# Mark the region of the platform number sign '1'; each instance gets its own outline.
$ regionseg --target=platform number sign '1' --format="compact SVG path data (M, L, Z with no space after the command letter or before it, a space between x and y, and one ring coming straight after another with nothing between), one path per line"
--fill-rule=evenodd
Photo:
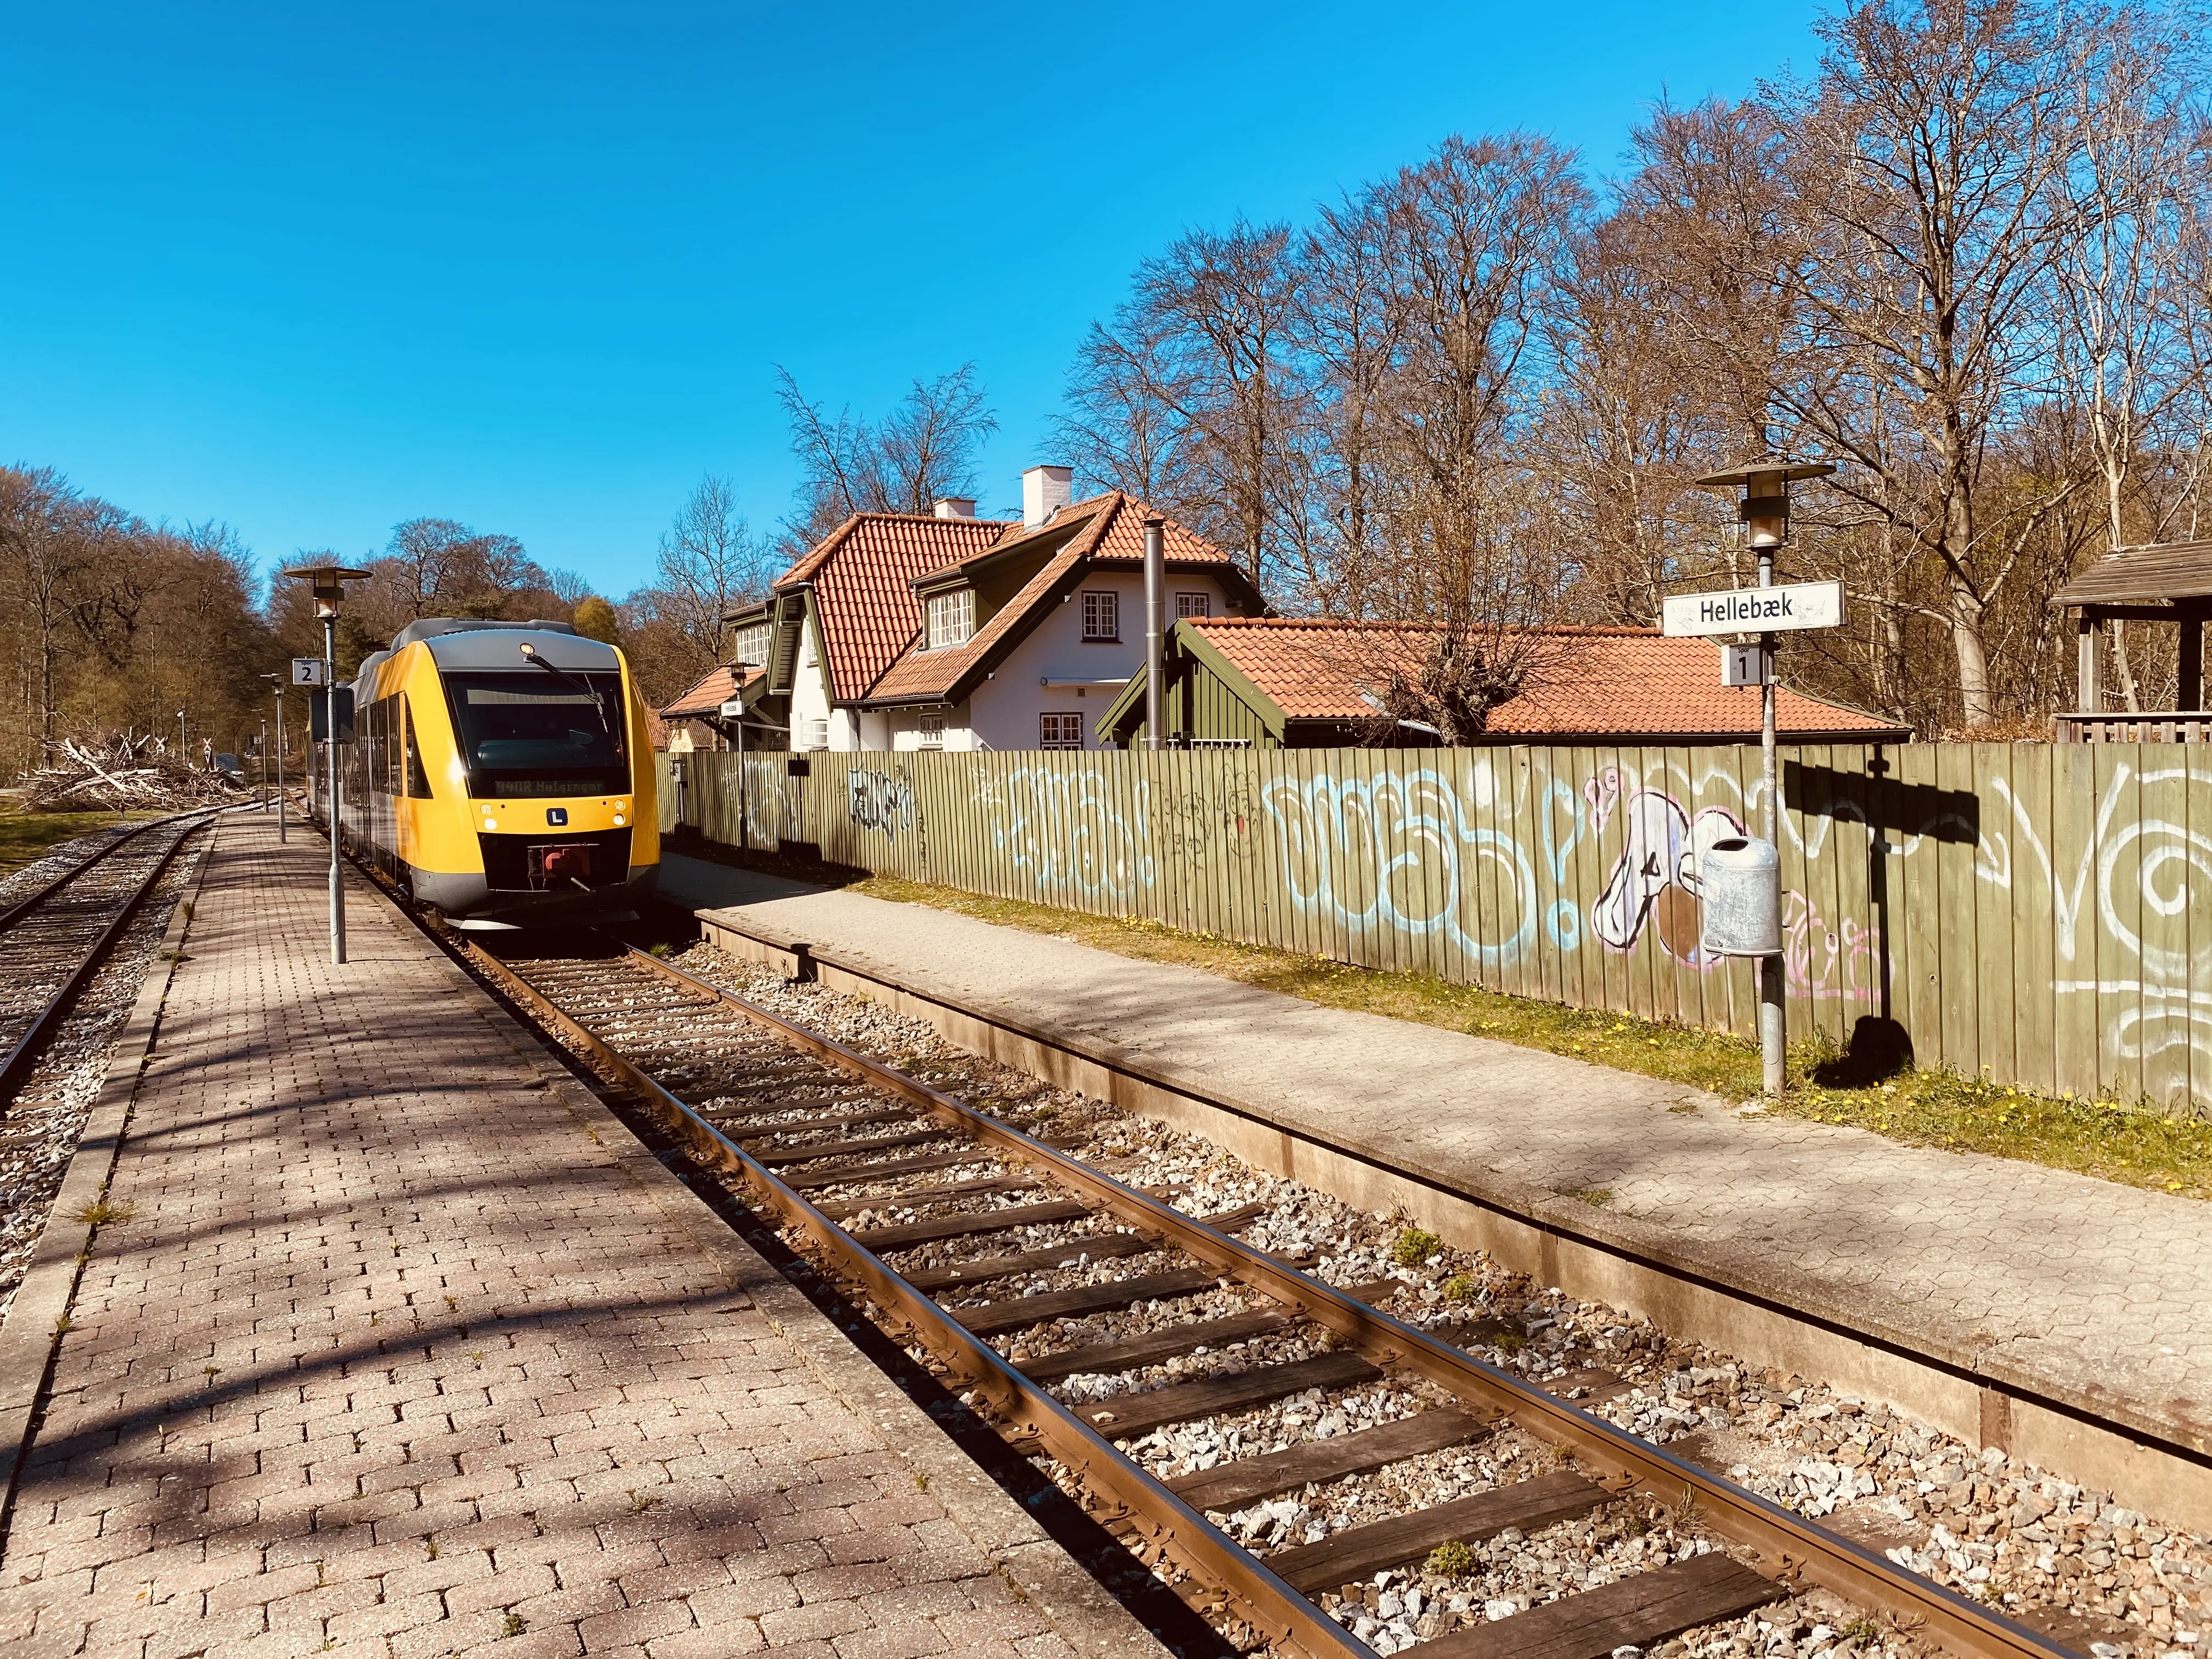
M319 658L296 658L292 660L292 684L298 686L320 687L325 684L324 659Z

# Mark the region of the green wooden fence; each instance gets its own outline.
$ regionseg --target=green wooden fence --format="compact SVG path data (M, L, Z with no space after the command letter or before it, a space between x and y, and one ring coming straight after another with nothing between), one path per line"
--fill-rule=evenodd
M714 840L767 850L799 842L830 861L1000 896L1164 922L1377 968L1421 970L1509 993L1752 1034L1756 1001L1748 963L1707 959L1699 948L1698 849L1761 818L1758 750L1717 748L1528 747L1408 752L1340 750L836 754L665 757L684 772L681 821ZM1784 751L1786 965L1793 1032L1817 1026L1844 1044L1863 1017L1901 1024L1921 1064L2212 1116L2212 757L2180 744L1805 746ZM677 823L677 790L663 787L664 822Z

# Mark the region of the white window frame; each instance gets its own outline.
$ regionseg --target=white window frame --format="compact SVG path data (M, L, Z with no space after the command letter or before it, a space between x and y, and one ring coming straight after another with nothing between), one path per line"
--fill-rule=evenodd
M1118 591L1111 589L1082 591L1082 639L1087 642L1119 642Z
M1057 750L1082 750L1085 746L1083 714L1051 710L1040 714L1040 749ZM1073 738L1066 734L1072 725ZM1048 735L1057 728L1060 735Z
M746 625L736 630L732 641L732 663L749 663L763 666L767 664L771 633L770 624L763 622Z
M950 649L971 639L975 630L975 590L963 588L948 592L930 595L926 603L927 634L925 650Z
M1176 595L1176 619L1204 618L1210 617L1211 594L1203 591L1193 592L1178 592Z
M922 713L917 716L917 746L927 750L941 750L945 747L945 714L939 713Z

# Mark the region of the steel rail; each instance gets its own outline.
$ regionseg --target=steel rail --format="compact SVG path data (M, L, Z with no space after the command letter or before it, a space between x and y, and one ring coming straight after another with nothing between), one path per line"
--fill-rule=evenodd
M0 913L0 933L4 933L59 889L82 876L138 836L191 814L186 812L144 821L114 836L92 854L63 872L33 893Z
M1792 1576L1906 1621L1943 1648L1972 1659L2073 1659L2071 1650L1984 1606L1905 1569L1734 1483L1363 1303L1343 1292L891 1067L632 946L626 959L721 1001L817 1057L864 1079L1035 1167L1110 1211L1345 1337L1378 1365L1394 1365L1437 1383L1462 1400L1510 1416L1533 1434L1565 1446L1607 1474L1620 1492L1642 1487L1669 1508L1694 1507L1705 1525L1750 1551L1777 1577ZM678 1110L721 1139L696 1112L677 1101ZM859 1248L841 1236L836 1248L846 1255Z
M70 974L0 1061L0 1097L14 1088L35 1059L51 1030L63 1018L161 880L197 826L188 820L208 818L226 808L216 808L197 813L187 813L150 822L148 829L158 824L181 825L177 835L137 889L99 935Z
M1080 1475L1090 1489L1110 1498L1153 1547L1206 1583L1237 1597L1237 1614L1284 1648L1310 1659L1371 1659L1374 1652L1272 1571L1261 1559L1240 1548L1040 1385L1033 1382L697 1112L529 982L470 940L447 940L486 971L507 994L580 1046L635 1093L702 1162L740 1176L769 1201L784 1222L799 1228L893 1313L936 1358L945 1361L1010 1425L1017 1449L1049 1455Z

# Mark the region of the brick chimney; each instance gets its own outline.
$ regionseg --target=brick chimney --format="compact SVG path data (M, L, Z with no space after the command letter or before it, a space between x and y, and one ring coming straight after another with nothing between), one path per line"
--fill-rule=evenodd
M1066 465L1040 465L1027 470L1023 476L1024 522L1028 528L1047 524L1055 513L1072 502L1072 468Z

